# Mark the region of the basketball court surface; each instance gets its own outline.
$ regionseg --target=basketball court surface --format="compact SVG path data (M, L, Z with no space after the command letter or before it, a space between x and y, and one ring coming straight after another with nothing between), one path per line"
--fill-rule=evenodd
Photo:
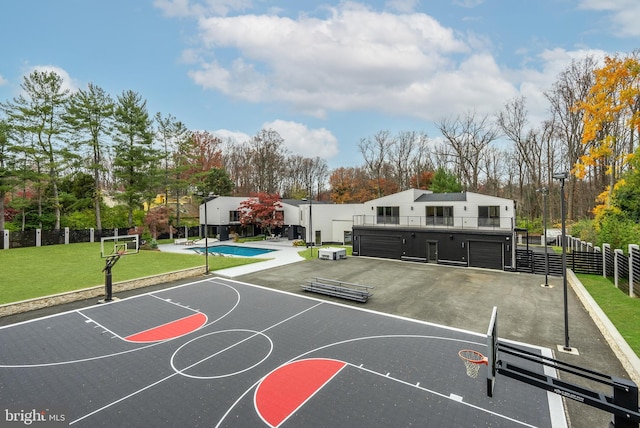
M0 426L24 426L29 419L31 426L94 426L323 427L489 427L567 427L560 396L502 376L496 380L492 398L487 395L487 366L481 366L478 378L469 378L457 353L464 348L488 354L486 335L384 314L301 295L282 292L231 280L209 278L188 284L0 328ZM517 343L529 351L550 357L551 350ZM526 369L549 375L549 369L531 362ZM478 323L489 324L492 313Z

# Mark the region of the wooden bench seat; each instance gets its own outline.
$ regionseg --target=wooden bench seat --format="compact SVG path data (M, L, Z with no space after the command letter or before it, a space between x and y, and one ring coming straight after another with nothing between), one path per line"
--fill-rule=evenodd
M313 278L312 280L308 280L301 286L303 290L356 301L364 303L373 295L372 290L374 287L348 283L329 279L319 278Z

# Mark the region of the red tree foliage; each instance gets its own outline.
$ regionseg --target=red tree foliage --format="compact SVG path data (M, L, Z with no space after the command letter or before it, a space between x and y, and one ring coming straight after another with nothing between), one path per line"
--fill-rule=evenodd
M282 212L277 210L282 208L279 194L257 193L240 203L239 212L240 210L240 221L243 226L253 224L265 229L270 234L273 227L279 227L283 225L283 219Z

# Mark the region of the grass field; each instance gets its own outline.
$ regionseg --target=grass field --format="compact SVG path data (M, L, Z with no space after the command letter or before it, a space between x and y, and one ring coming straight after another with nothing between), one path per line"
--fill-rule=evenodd
M587 275L579 274L578 277L587 290L637 355L640 355L640 299L636 298L632 298L615 287L609 280L597 275Z
M105 259L100 258L100 243L78 243L80 244L19 248L0 251L0 304L7 303L100 285L104 285L104 273ZM205 265L205 261L202 255L180 254L155 251L140 251L139 254L123 256L112 269L112 279L114 283L121 281ZM210 271L257 262L265 259L208 256Z

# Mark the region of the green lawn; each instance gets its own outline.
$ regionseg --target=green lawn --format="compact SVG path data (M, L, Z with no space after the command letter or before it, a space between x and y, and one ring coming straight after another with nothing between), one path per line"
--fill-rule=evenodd
M105 259L100 258L100 243L79 243L79 244L21 248L0 250L0 304L7 303L100 285L104 285L104 273ZM139 254L123 256L112 269L113 282L116 282L205 265L205 260L202 255L169 253L154 251L140 251ZM255 259L209 256L209 266L211 271L257 262L265 259Z
M577 276L590 294L598 304L620 333L637 355L640 355L640 319L640 299L636 298L631 298L626 294L615 287L611 281L600 276L596 275L590 275L578 274Z

